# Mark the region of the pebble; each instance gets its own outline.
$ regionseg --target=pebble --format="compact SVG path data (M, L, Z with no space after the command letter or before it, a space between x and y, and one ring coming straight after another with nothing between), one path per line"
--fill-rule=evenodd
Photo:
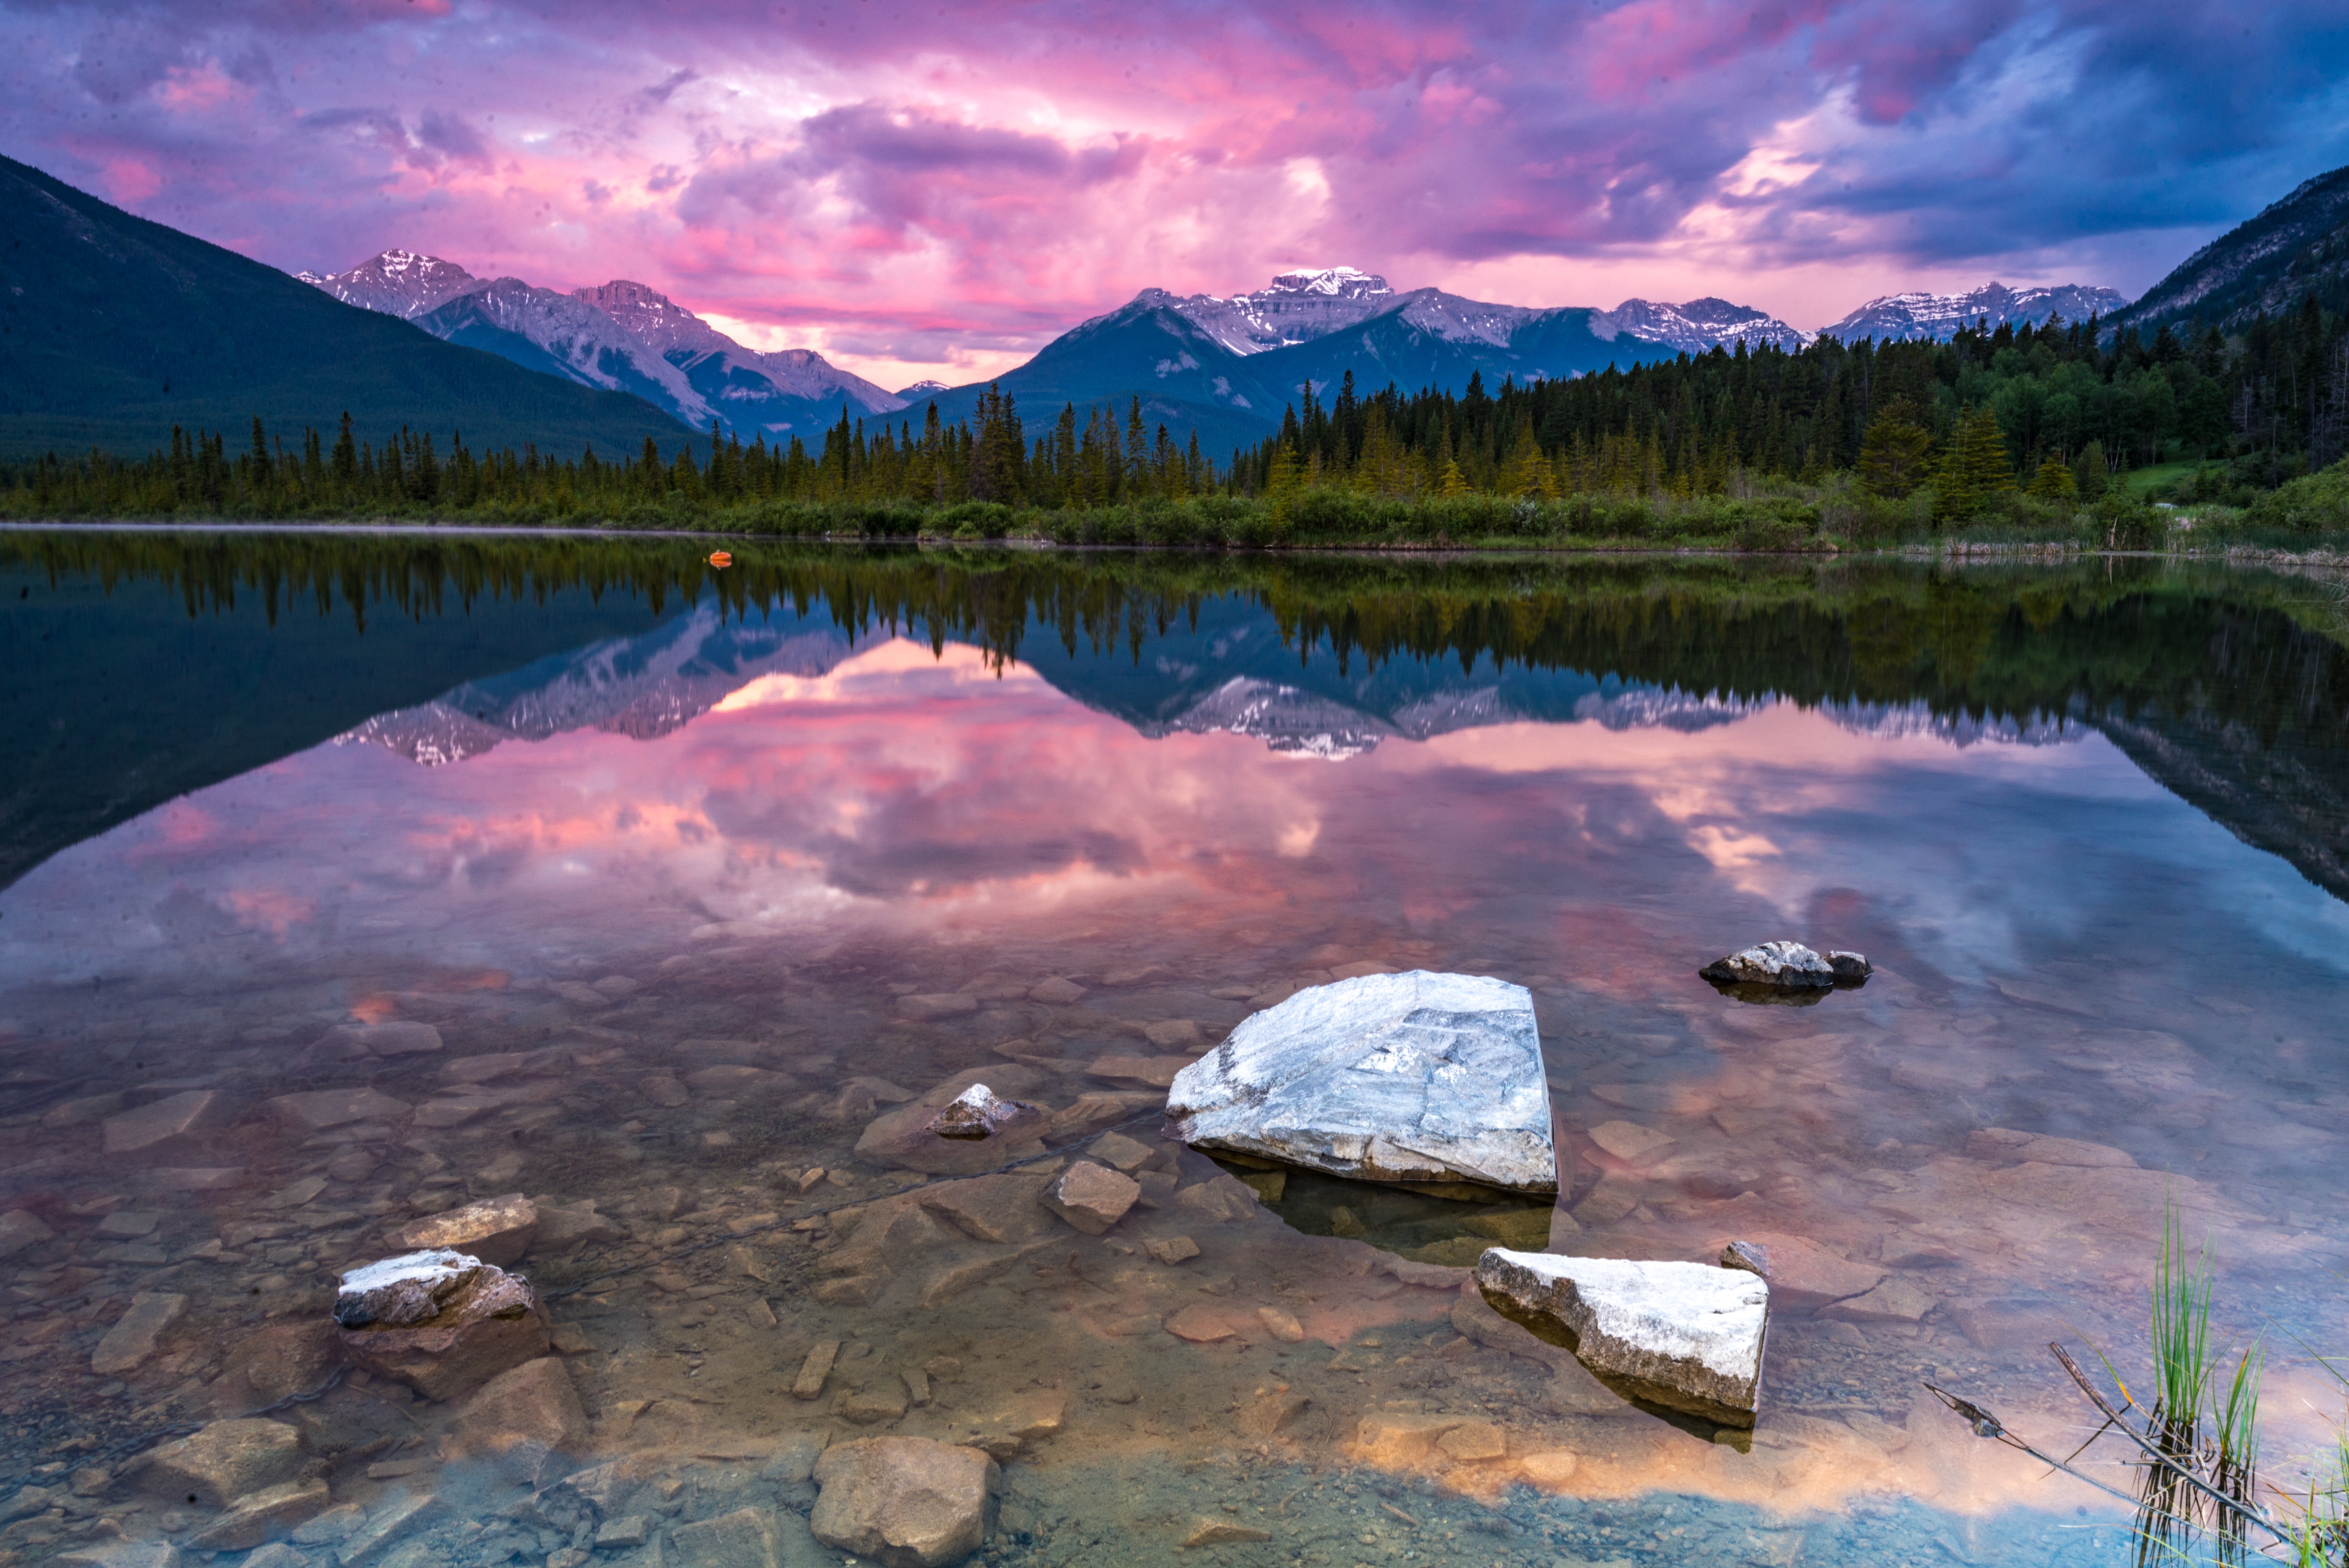
M436 1026L416 1021L395 1021L371 1025L343 1025L330 1030L310 1047L310 1055L328 1059L359 1057L391 1057L438 1053L443 1049L443 1040Z
M363 1086L295 1093L269 1099L266 1108L293 1130L316 1133L353 1123L373 1120L393 1121L409 1115L411 1104Z
M159 1212L125 1210L118 1210L105 1217L96 1228L97 1233L104 1236L124 1238L141 1238L151 1234L160 1222L161 1216Z
M772 1509L747 1507L710 1519L680 1525L670 1531L664 1562L678 1568L776 1568L782 1560L781 1524Z
M1458 1462L1483 1462L1504 1458L1507 1449L1503 1429L1494 1423L1469 1421L1453 1429L1438 1438L1436 1446L1445 1456Z
M198 1551L247 1551L293 1529L326 1508L331 1501L326 1481L315 1478L285 1481L235 1499L226 1511L187 1542L188 1546Z
M1286 1343L1299 1343L1306 1337L1303 1328L1297 1316L1283 1308L1268 1305L1258 1307L1257 1315L1266 1329L1275 1339Z
M1095 1140L1086 1150L1091 1156L1130 1176L1154 1157L1155 1152L1151 1147L1118 1132L1109 1132Z
M1634 1123L1618 1119L1602 1123L1589 1130L1587 1136L1602 1150L1617 1159L1634 1165L1644 1164L1659 1152L1675 1141L1671 1136Z
M56 1233L37 1216L27 1211L15 1210L0 1215L0 1259L5 1259L26 1248L54 1238Z
M909 1391L901 1378L892 1375L885 1375L863 1388L849 1393L838 1402L834 1411L842 1418L857 1425L874 1425L895 1421L904 1417L909 1406Z
M837 1359L843 1344L837 1339L819 1340L808 1353L792 1387L793 1396L803 1400L812 1400L820 1396Z
M1518 1470L1525 1478L1537 1485L1553 1487L1561 1486L1571 1480L1578 1468L1578 1458L1574 1452L1565 1449L1550 1449L1525 1456L1518 1460Z
M822 1491L809 1522L813 1533L823 1544L896 1568L943 1568L978 1549L984 1536L988 1492L996 1483L997 1467L984 1453L921 1438L888 1437L833 1445L819 1458L812 1473Z
M239 1340L230 1349L222 1371L209 1390L216 1408L237 1415L320 1387L346 1357L330 1319L274 1324Z
M922 1191L921 1204L976 1240L992 1243L1017 1243L1030 1240L1051 1223L1041 1204L1053 1184L1052 1175L1015 1171L936 1184Z
M265 1419L233 1419L212 1422L193 1435L157 1448L138 1478L141 1489L180 1501L212 1509L224 1508L232 1501L293 1479L301 1463L301 1435L291 1426Z
M129 1308L106 1333L92 1355L91 1371L104 1377L133 1369L155 1353L159 1337L179 1321L187 1309L188 1296L172 1293L142 1293L133 1295Z
M339 1568L362 1568L398 1545L403 1536L433 1522L442 1510L438 1496L426 1492L393 1497L347 1533L335 1556Z
M897 999L896 1007L900 1016L917 1022L932 1022L975 1013L978 1006L978 997L959 993L907 995Z
M535 1443L557 1453L576 1453L585 1448L591 1428L569 1374L558 1357L542 1357L502 1372L484 1384L472 1397L457 1420L455 1430L461 1440L475 1449L502 1454L523 1443Z
M502 1267L519 1261L528 1250L538 1229L539 1214L535 1205L521 1193L515 1192L476 1202L411 1222L387 1238L395 1245L409 1252L447 1248L480 1259L482 1263Z
M103 1150L109 1156L162 1158L196 1150L209 1141L208 1135L229 1121L236 1109L226 1095L218 1090L188 1090L105 1119L101 1130Z
M1142 1193L1139 1185L1123 1173L1102 1165L1081 1161L1065 1170L1044 1194L1043 1204L1080 1232L1092 1235L1102 1235L1128 1212Z
M1214 1343L1231 1337L1234 1332L1221 1313L1202 1304L1195 1304L1178 1310L1167 1319L1164 1326L1170 1334L1191 1343Z
M651 1523L647 1516L640 1513L630 1515L604 1523L595 1532L595 1545L605 1550L635 1548L646 1545L650 1538Z
M1182 1071L1192 1065L1195 1058L1188 1056L1154 1056L1107 1055L1095 1059L1086 1069L1090 1076L1112 1081L1135 1083L1159 1088L1168 1088Z
M1201 1255L1201 1249L1188 1235L1177 1235L1174 1237L1147 1239L1143 1245L1151 1256L1162 1264L1177 1264L1188 1259Z

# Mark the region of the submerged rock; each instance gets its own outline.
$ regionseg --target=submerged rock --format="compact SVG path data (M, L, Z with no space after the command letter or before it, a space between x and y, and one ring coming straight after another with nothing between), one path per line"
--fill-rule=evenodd
M232 1500L223 1512L187 1542L197 1551L247 1551L285 1534L326 1510L332 1502L326 1481L316 1478L285 1481Z
M483 1265L480 1260L445 1248L409 1253L370 1264L340 1277L333 1315L339 1327L398 1326L435 1317L445 1301L472 1280Z
M1141 1194L1141 1186L1128 1176L1102 1165L1081 1161L1069 1167L1043 1195L1041 1202L1075 1229L1090 1235L1103 1234L1127 1212Z
M472 1256L486 1264L502 1266L516 1262L527 1252L541 1224L539 1211L523 1194L517 1192L472 1202L415 1221L390 1237L397 1244L419 1251L449 1250Z
M574 1456L585 1451L591 1427L569 1375L559 1357L543 1357L523 1363L489 1380L474 1395L456 1422L456 1431L470 1448L499 1455L523 1445L535 1445L555 1454Z
M429 1399L447 1399L548 1351L549 1327L527 1280L462 1253L440 1249L379 1261L341 1277L334 1314L343 1346L352 1360L370 1372L404 1382Z
M812 1473L822 1491L809 1521L813 1533L824 1544L897 1568L942 1568L978 1549L984 1536L998 1467L985 1452L919 1438L889 1437L834 1444L824 1450Z
M1041 1117L1037 1108L1022 1102L1000 1099L985 1084L975 1084L966 1089L929 1121L926 1130L938 1137L952 1140L978 1140L994 1138L1023 1118Z
M1837 979L1832 965L1816 951L1795 942L1781 940L1758 944L1716 960L1701 970L1700 976L1719 985L1773 986L1790 989L1830 987Z
M1405 1183L1472 1182L1515 1191L1555 1192L1557 1178L1549 1102L1530 994L1523 987L1488 977L1418 972L1367 975L1308 989L1244 1021L1222 1045L1175 1077L1166 1105L1172 1133L1193 1146L1252 1154L1342 1176Z
M174 1501L183 1500L195 1506L220 1510L236 1500L294 1479L303 1461L300 1434L291 1426L262 1419L232 1419L213 1422L194 1434L156 1449L138 1480L142 1489Z
M91 1357L91 1371L101 1376L112 1376L132 1369L155 1353L160 1336L176 1324L187 1309L188 1296L175 1293L140 1293L133 1295L130 1306L103 1336Z
M1475 1278L1487 1304L1545 1339L1569 1348L1582 1364L1621 1393L1733 1427L1751 1428L1757 1410L1770 1286L1754 1273L1698 1264L1568 1257L1492 1249L1483 1253Z
M1040 1153L1049 1119L1038 1108L1007 1097L1030 1091L1041 1078L1034 1069L1012 1064L968 1070L872 1121L855 1145L855 1155L876 1163L939 1175L975 1175Z
M1717 985L1796 991L1817 990L1864 982L1872 973L1872 967L1863 954L1834 949L1824 955L1800 944L1781 940L1758 944L1716 960L1701 970L1700 975Z

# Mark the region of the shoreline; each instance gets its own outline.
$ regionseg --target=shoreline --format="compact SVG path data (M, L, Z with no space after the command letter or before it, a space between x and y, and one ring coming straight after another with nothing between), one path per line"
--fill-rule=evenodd
M274 535L342 534L378 537L544 537L594 539L709 540L782 544L1096 554L1151 552L1264 556L1347 555L1441 557L1479 555L1802 559L1976 562L2116 560L2170 560L2217 564L2349 572L2349 546L2293 551L2248 545L2141 550L2085 546L2075 541L1990 541L1847 546L1831 541L1808 548L1769 550L1718 546L1582 543L1549 545L1512 542L1334 542L1268 545L1129 543L1065 543L1047 538L962 539L942 534L863 536L750 533L716 529L657 529L454 522L237 521L0 521L0 534L109 533Z
M2214 549L2139 550L2085 546L2071 541L1954 542L1940 544L1839 545L1785 550L1739 549L1733 546L1671 546L1382 542L1288 543L1274 546L1140 543L1085 544L1021 537L972 540L933 534L867 536L744 533L713 529L647 529L451 523L246 522L38 521L0 521L0 533L188 533L311 535L539 537L662 540L706 539L783 544L1117 554L1152 552L1271 556L1347 554L1436 556L1475 555L1766 558L1771 559L1892 559L1909 561L2148 559L2221 563L2349 569L2349 549L2295 552L2237 544Z

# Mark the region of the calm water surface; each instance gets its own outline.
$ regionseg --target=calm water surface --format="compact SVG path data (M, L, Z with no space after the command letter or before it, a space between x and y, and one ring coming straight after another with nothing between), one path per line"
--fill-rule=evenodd
M9 1562L201 1532L211 1514L139 1490L135 1459L164 1428L268 1404L248 1341L319 1322L336 1275L420 1214L519 1191L545 1216L523 1269L547 1295L599 1461L626 1459L601 1517L646 1516L647 1540L605 1546L438 1407L356 1379L283 1411L343 1512L290 1550L418 1568L515 1561L697 1568L672 1532L746 1505L778 1509L783 1564L840 1561L803 1533L815 1446L891 1431L981 1443L1006 1461L992 1563L2108 1563L2129 1555L2125 1512L1967 1430L1920 1390L1933 1378L2064 1451L2090 1431L2044 1347L2063 1336L2142 1371L2146 1291L2166 1201L2214 1245L2226 1331L2271 1341L2270 1471L2287 1478L2341 1405L2289 1337L2340 1347L2349 871L2349 622L2325 583L2106 562L2066 569L1046 558L750 551L721 578L684 544L23 535L0 539L7 757L0 761L0 1207L10 1212L0 1403ZM1553 1091L1564 1189L1556 1209L1457 1202L1218 1164L1156 1137L1165 1075L1292 989L1375 967L1470 970L1533 989ZM1780 1291L1751 1451L1642 1414L1462 1292L1464 1266L1494 1242L1623 1257L1704 1258L1732 1237L1764 1242L1814 1289ZM1026 1202L1032 1173L955 1191L856 1148L875 1119L978 1082L1050 1109L1063 1160L1106 1126L1145 1146L1145 1203L1098 1239ZM1693 975L1721 952L1777 935L1868 952L1877 977L1807 1007L1726 1000ZM133 1367L93 1371L96 1345L140 1293L185 1295L185 1312ZM207 1117L178 1138L109 1156L109 1119L207 1091ZM438 1509L378 1548L334 1531L426 1493ZM816 1398L791 1393L812 1346L845 1344ZM372 1090L341 1116L271 1103L317 1089ZM1204 1517L1263 1537L1184 1549Z

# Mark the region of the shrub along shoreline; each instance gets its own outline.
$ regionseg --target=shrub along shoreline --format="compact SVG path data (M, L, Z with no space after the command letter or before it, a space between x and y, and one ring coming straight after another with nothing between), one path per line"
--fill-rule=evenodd
M2250 508L2160 503L2115 489L2091 506L2005 491L1962 523L1936 522L1930 490L1897 500L1868 494L1854 481L1755 486L1745 495L1575 494L1554 500L1487 494L1384 498L1334 487L1301 486L1274 497L1216 494L1047 507L971 500L929 505L903 500L764 500L727 502L677 492L612 505L408 502L391 505L264 504L252 496L188 500L162 508L121 504L125 498L0 490L0 521L23 526L89 524L471 527L709 534L770 539L999 542L1069 547L1421 551L1489 549L1658 553L1694 551L1795 554L1883 550L1968 553L2042 551L2152 552L2296 560L2349 553L2349 464L2286 484Z

